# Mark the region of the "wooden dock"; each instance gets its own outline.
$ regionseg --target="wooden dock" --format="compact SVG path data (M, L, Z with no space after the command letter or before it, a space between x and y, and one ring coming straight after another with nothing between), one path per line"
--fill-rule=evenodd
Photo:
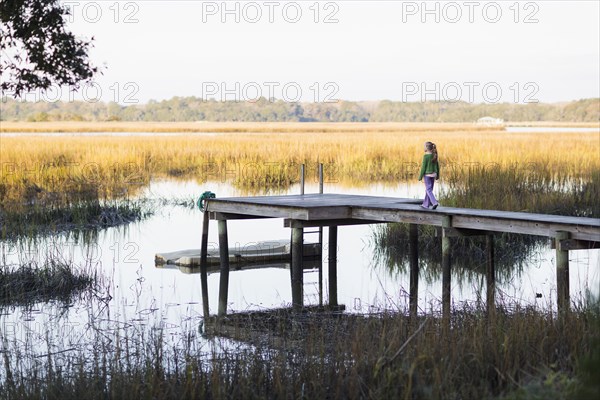
M337 226L400 222L410 224L409 235L410 271L410 312L415 316L417 312L418 268L418 225L430 225L440 227L442 232L442 301L444 319L450 316L450 276L451 266L450 241L452 237L463 236L486 235L488 259L487 266L487 301L488 313L492 313L495 308L494 234L502 232L541 236L553 238L556 250L557 302L559 313L569 309L569 264L568 251L600 247L600 219L502 211L443 207L431 211L420 207L421 200L374 196L335 194L303 194L278 196L238 197L210 199L207 203L204 216L200 265L204 316L209 317L207 277L207 254L209 219L218 220L220 259L220 280L218 316L226 315L229 269L227 220L240 219L284 218L284 226L291 228L291 272L292 304L294 309L301 310L303 306L303 270L302 266L303 230L307 227L328 227L329 243L328 249L329 306L337 308Z

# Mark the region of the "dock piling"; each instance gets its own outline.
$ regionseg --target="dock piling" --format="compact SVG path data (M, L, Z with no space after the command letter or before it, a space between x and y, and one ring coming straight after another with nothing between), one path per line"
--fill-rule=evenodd
M337 231L338 227L334 225L329 226L328 259L328 273L329 295L329 306L332 308L336 308L338 305L337 292Z
M319 302L319 306L323 307L323 274L322 261L318 265L318 284ZM319 194L323 194L324 190L324 181L323 164L319 163L318 169L319 181ZM323 251L323 228L321 225L318 229L318 241L320 245L320 253L322 257Z
M486 296L487 294L487 313L489 318L493 317L495 310L495 269L494 246L494 236L490 234L486 236L487 265L486 277L487 289Z
M569 251L563 248L561 241L569 239L569 232L559 231L555 234L556 246L556 269L557 291L557 306L559 313L567 312L570 308L569 277Z
M292 306L294 311L300 311L303 307L303 259L303 228L293 227L292 230L291 257L291 275L292 297Z
M418 306L418 277L419 273L418 256L418 225L414 224L409 224L409 249L410 271L410 283L409 304L410 316L416 319Z
M201 250L200 269L201 285L201 289L203 308L203 315L206 320L210 316L209 311L208 289L207 274L208 241L209 221L209 213L205 210L203 214L203 225L201 241Z
M218 233L219 239L220 261L221 266L220 271L219 299L218 316L225 316L227 311L228 286L229 276L229 260L228 243L227 224L227 220L218 220Z
M442 315L447 325L449 322L451 307L451 258L450 254L451 246L450 238L448 230L451 228L451 217L446 215L442 218Z

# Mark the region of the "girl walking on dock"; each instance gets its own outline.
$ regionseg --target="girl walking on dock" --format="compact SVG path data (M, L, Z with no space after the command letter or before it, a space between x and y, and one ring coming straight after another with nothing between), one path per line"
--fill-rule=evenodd
M426 191L424 200L421 207L428 209L431 205L431 209L435 210L439 204L433 193L433 189L435 180L439 179L439 170L438 155L436 145L431 142L425 142L425 152L423 159L419 176L419 181L424 178L425 187Z

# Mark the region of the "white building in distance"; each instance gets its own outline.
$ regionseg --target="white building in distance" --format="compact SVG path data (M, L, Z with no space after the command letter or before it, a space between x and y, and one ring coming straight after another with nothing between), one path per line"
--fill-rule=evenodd
M476 121L477 125L488 126L503 126L504 124L504 120L500 118L496 118L488 116L480 118Z

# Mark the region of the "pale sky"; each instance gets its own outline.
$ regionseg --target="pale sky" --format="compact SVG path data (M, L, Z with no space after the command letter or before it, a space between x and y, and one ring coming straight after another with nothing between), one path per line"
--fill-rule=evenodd
M71 28L79 35L95 37L92 59L98 64L107 64L103 74L96 79L104 101L117 100L121 103L168 99L174 96L194 96L208 98L250 100L259 95L272 96L286 100L319 101L342 99L355 101L388 99L397 101L456 100L491 103L501 101L524 103L538 100L544 102L568 101L600 96L600 1L595 1L369 1L119 1L63 1L74 7Z

